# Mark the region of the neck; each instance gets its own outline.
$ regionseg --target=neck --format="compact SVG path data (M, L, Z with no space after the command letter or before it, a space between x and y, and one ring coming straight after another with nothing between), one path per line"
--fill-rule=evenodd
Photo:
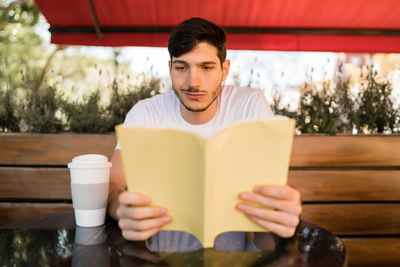
M205 111L201 112L194 112L187 110L181 103L180 106L180 111L182 116L185 121L191 124L196 125L204 124L212 120L213 118L216 114L218 107L218 99L215 100Z

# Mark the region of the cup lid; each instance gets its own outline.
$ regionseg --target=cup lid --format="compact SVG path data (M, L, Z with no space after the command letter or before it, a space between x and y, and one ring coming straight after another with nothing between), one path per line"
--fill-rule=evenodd
M72 162L68 163L68 168L100 168L111 167L111 162L108 162L108 158L106 156L98 154L84 154L86 155L82 155L72 158Z

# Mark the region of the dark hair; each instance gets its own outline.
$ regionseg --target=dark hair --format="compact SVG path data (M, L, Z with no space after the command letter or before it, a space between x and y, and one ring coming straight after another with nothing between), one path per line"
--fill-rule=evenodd
M224 30L220 27L214 23L204 19L195 17L184 21L177 25L172 32L168 41L168 49L171 59L174 57L178 57L185 53L189 52L200 42L206 42L213 46L217 48L218 52L217 56L219 57L221 65L225 61L226 57L226 34Z

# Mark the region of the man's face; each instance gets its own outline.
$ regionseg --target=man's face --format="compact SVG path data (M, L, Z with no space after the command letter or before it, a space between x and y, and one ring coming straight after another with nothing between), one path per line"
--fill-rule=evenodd
M207 112L210 106L218 105L216 100L221 90L221 82L226 79L229 71L229 60L226 60L221 67L220 61L217 55L217 48L205 42L201 42L195 46L194 49L178 57L172 57L170 63L170 74L172 82L172 87L175 93L186 110L193 112Z

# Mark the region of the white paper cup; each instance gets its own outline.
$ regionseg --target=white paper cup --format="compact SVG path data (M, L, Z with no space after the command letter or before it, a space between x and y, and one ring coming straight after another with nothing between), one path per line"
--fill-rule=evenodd
M74 207L76 224L82 227L94 227L104 224L107 204L109 180L109 176L111 164L108 160L106 156L95 154L88 154L75 157L68 165L69 170L70 168L72 198Z

